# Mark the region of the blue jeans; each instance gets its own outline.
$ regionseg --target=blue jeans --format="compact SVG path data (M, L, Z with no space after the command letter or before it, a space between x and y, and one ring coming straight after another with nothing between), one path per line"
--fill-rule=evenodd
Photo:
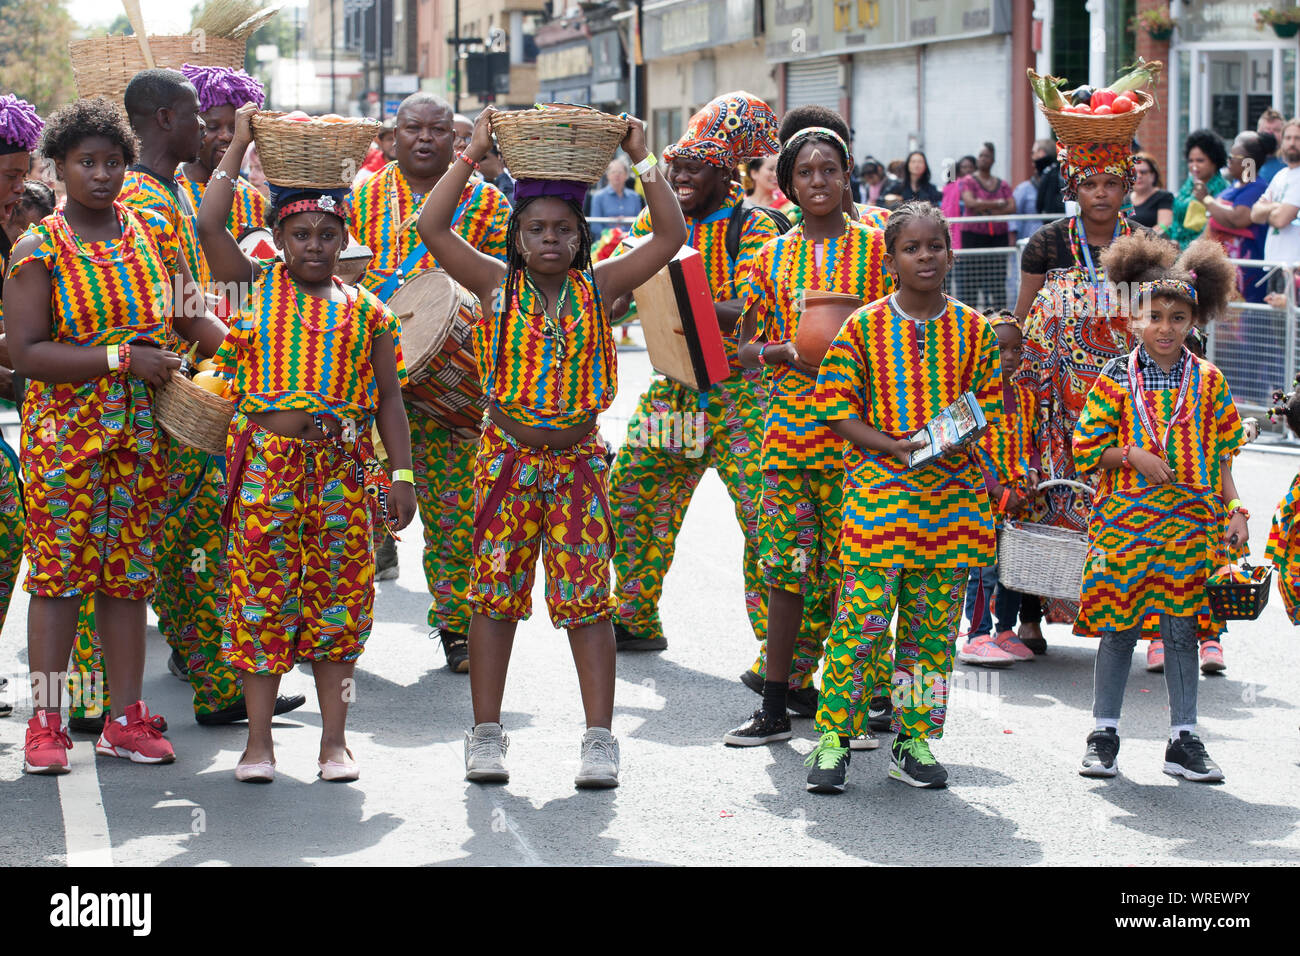
M1023 595L1000 585L998 578L998 568L995 566L971 569L968 581L965 608L966 617L971 621L970 635L991 633L995 616L997 623L997 632L1015 629ZM979 620L975 621L976 603L982 603ZM981 583L984 589L981 597L980 592Z
M1159 614L1159 625L1165 651L1164 675L1168 694L1171 726L1195 725L1197 716L1198 664L1198 646L1195 616L1177 617ZM1118 725L1134 647L1140 635L1141 627L1135 627L1124 631L1107 631L1102 634L1095 663L1093 716L1098 722L1106 721Z

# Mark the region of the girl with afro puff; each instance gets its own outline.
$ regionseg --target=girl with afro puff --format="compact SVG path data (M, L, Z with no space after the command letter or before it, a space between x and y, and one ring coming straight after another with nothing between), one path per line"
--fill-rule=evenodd
M1117 775L1118 726L1132 652L1145 619L1157 614L1163 643L1171 726L1163 772L1195 781L1222 781L1223 775L1196 734L1198 617L1209 617L1203 584L1225 557L1225 547L1246 542L1248 513L1239 499L1229 463L1243 441L1243 428L1224 376L1214 365L1193 355L1184 344L1191 330L1223 314L1236 274L1216 241L1196 240L1180 256L1167 242L1145 234L1116 239L1103 255L1102 264L1128 312L1137 347L1105 365L1091 390L1072 437L1075 462L1080 475L1101 471L1091 519L1076 633L1100 637L1094 680L1094 730L1089 736L1080 774L1107 778Z

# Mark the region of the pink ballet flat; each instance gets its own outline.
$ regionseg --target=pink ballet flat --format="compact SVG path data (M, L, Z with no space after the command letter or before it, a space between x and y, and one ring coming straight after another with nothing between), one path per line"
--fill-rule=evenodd
M275 761L262 761L251 763L240 763L235 769L235 776L237 781L255 783L269 783L274 780L275 770Z
M359 777L359 766L353 758L350 750L346 750L348 761L342 762L333 760L323 761L318 761L319 775L323 780L330 782L347 782L356 781Z

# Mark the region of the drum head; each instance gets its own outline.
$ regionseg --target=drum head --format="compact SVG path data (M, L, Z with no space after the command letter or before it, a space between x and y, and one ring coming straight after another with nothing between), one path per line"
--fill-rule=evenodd
M460 303L460 288L443 270L426 270L409 279L391 296L386 304L399 318L401 323L401 344L404 363L413 380L421 380L425 369L433 357L438 354L454 323Z
M258 228L247 231L238 241L239 248L247 255L252 258L263 260L276 258L278 253L274 246L272 232L265 228Z

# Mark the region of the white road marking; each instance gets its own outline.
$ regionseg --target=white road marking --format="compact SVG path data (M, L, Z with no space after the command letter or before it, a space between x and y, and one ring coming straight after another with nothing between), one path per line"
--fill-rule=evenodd
M111 841L99 783L93 741L77 746L68 752L70 772L58 777L58 787L64 827L67 863L68 867L101 867L113 865Z

